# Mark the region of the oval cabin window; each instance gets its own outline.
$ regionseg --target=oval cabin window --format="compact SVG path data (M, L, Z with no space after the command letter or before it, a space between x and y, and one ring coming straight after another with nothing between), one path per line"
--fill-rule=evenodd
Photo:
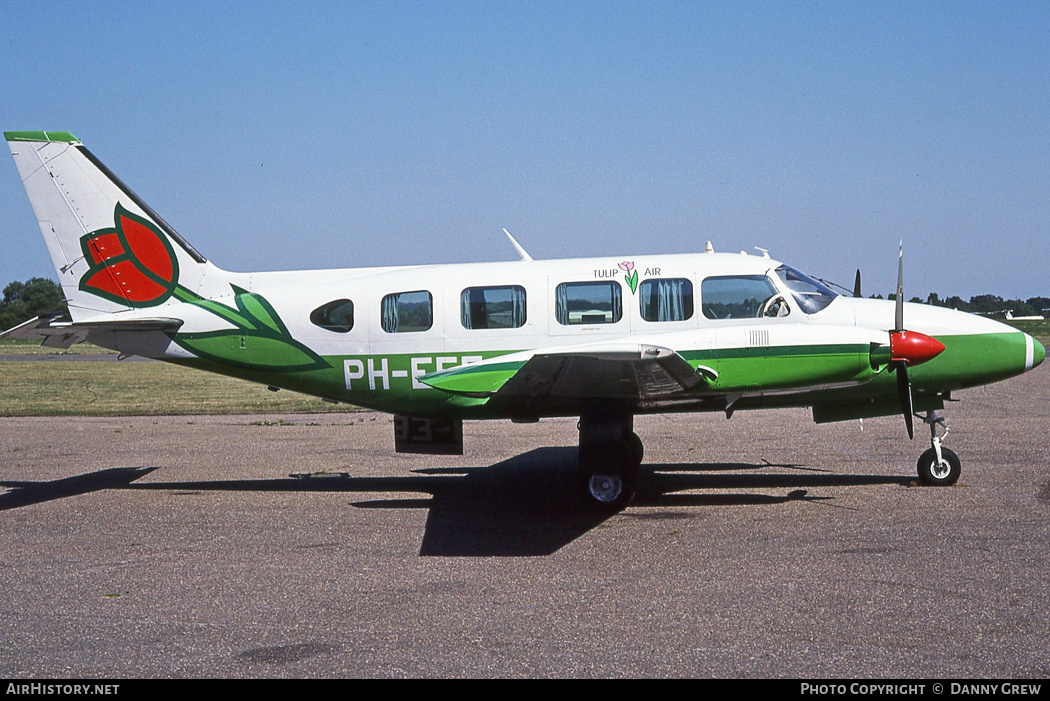
M354 318L354 312L353 301L346 299L339 299L320 306L310 314L310 321L317 326L329 331L341 333L347 333L353 328Z

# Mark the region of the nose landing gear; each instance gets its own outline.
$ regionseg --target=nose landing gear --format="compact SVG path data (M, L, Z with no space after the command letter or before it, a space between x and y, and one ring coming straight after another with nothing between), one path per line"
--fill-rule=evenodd
M938 416L936 410L931 410L924 416L916 414L920 419L930 427L931 437L931 448L922 453L917 462L917 470L920 482L929 486L950 486L956 483L961 473L961 464L957 455L948 448L943 447L942 442L949 431L942 416ZM942 431L938 434L938 425Z

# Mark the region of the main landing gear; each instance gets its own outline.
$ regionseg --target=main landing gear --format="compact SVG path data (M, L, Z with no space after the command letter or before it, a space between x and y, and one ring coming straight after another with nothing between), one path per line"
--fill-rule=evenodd
M583 414L578 425L579 430L578 477L582 499L587 506L605 511L617 511L627 506L635 496L644 450L640 439L633 431L633 415L610 415L605 413ZM920 483L930 486L950 486L956 483L961 473L961 464L957 454L943 446L943 440L949 432L944 419L936 410L914 415L930 427L931 447L920 456L916 465Z
M639 470L644 450L641 440L633 431L633 416L619 417L584 414L579 421L580 438L578 460L578 473L582 497L586 505L603 510L617 511L629 504L635 494Z
M931 448L925 451L918 459L917 468L919 479L923 484L930 486L949 486L955 484L961 474L961 464L957 455L948 448L943 447L942 442L949 431L945 423L944 418L939 416L935 410L931 410L925 416L915 415L930 427L931 437ZM938 425L942 432L938 435Z

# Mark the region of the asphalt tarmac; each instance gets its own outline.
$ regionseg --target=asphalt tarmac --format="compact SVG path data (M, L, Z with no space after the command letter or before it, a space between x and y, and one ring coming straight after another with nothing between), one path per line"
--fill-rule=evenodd
M271 416L0 419L0 646L0 677L610 677L1050 677L1050 449L1050 373L1044 367L1012 381L966 392L948 408L949 445L962 457L963 477L954 488L915 487L915 460L929 444L921 423L910 442L900 417L817 426L803 410L638 418L635 429L645 442L648 477L637 501L619 514L603 516L579 512L574 490L575 420L467 423L465 457L400 456L393 453L391 418L373 413Z

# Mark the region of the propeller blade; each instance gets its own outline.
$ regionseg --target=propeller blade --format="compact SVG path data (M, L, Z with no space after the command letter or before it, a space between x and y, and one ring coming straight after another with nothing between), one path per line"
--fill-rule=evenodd
M912 395L910 381L907 370L907 365L904 361L895 364L897 387L901 402L902 410L905 420L909 439L913 439L914 435L913 416L914 412Z
M854 289L853 294L853 298L862 298L861 285L861 272L859 267L856 272Z
M895 331L900 332L904 330L903 315L903 243L901 240L899 252L898 275L895 299Z

